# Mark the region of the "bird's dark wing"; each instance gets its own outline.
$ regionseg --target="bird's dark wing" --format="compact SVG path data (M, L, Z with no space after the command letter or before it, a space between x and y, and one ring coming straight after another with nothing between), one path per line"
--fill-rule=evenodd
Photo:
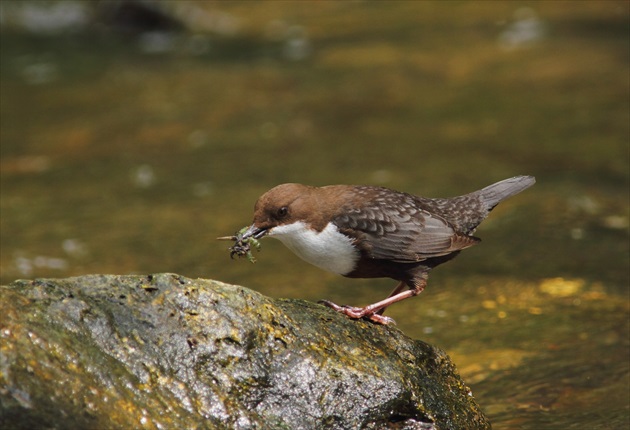
M399 195L395 203L385 198L377 199L370 204L359 207L347 207L333 219L333 223L338 227L340 231L354 238L357 246L370 258L387 260L404 263L418 262L431 258L447 255L473 245L479 241L475 238L464 234L457 233L449 223L443 218L418 207L412 199L401 199Z

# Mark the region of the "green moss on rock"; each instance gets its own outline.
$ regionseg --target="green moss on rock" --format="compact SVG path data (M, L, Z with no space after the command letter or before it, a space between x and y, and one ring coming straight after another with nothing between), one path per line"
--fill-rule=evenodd
M194 280L171 274L143 276L115 276L97 275L74 278L19 281L0 288L2 372L0 376L1 422L2 429L59 428L163 428L259 429L268 428L309 429L393 428L420 429L490 428L489 424L445 353L431 345L410 339L396 328L351 320L317 304L296 300L274 300L245 288L208 280Z

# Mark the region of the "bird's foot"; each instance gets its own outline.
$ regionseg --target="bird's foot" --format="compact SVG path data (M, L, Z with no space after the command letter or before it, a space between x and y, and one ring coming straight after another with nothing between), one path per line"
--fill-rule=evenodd
M372 313L374 314L367 315L363 317L366 318L371 321L377 324L386 325L396 325L396 321L393 318L381 315L377 313Z
M371 321L375 323L384 325L395 324L395 320L389 317L384 316L378 313L378 309L373 311L369 306L364 308L344 305L341 306L327 300L320 300L319 303L331 308L338 312L342 313L353 319L358 319L363 318Z

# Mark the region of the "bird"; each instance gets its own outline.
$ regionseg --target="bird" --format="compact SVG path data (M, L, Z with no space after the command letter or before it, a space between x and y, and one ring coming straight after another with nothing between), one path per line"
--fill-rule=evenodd
M479 243L480 239L472 235L477 227L498 203L525 190L535 183L534 176L516 176L495 183L477 191L451 198L426 198L382 187L363 185L331 185L320 187L291 183L278 185L260 196L254 207L253 223L242 233L242 239L270 237L278 239L297 256L309 263L324 270L350 278L390 278L399 282L387 298L363 307L338 305L326 299L319 302L353 319L365 319L378 324L391 324L396 322L391 318L383 315L384 310L390 305L419 294L426 288L429 273L433 268L454 258L462 251Z

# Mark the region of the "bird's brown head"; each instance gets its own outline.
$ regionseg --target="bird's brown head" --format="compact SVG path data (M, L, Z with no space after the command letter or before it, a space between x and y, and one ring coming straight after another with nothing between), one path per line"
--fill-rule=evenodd
M244 238L251 237L260 238L266 235L276 226L290 224L298 220L309 220L317 211L317 203L316 192L317 188L300 184L292 183L287 183L275 187L268 191L259 198L255 205L253 223L243 235Z

